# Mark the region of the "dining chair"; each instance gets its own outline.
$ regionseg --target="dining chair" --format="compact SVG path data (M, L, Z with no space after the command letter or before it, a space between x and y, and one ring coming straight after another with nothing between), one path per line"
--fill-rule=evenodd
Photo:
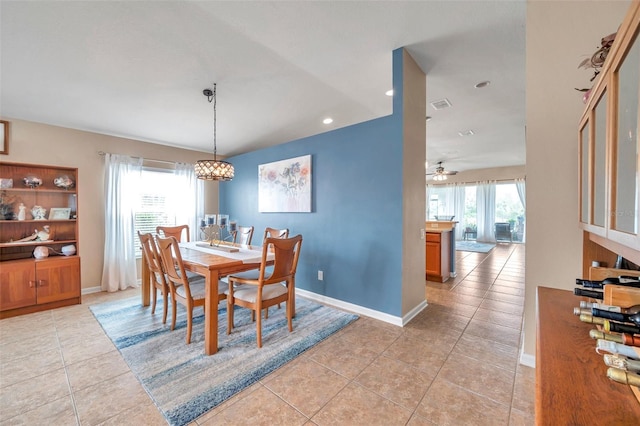
M152 294L152 305L151 314L155 313L157 298L157 293L159 289L163 299L163 324L165 324L167 319L169 296L170 291L166 279L165 272L155 240L151 233L143 233L137 231L142 248L144 258L148 268L150 275Z
M264 242L267 238L288 238L289 232L288 228L283 229L279 229L268 227L266 227L264 232L263 239ZM240 278L246 279L257 280L258 278L258 270L253 270L235 275ZM265 319L269 318L268 317L268 307L265 311ZM278 302L278 310L281 306ZM252 313L252 319L254 314ZM269 273L270 271L266 272Z
M241 244L250 245L252 238L254 230L254 226L238 226L236 231L232 231L231 233L233 237L233 242ZM236 241L238 235L240 236L239 241Z
M187 315L187 328L186 343L190 345L191 339L194 308L205 304L206 289L204 277L196 281L189 281L184 266L177 239L174 237L163 238L157 235L157 242L168 281L172 299L174 300L172 307L172 319L171 330L175 330L176 316L176 301L185 306ZM218 302L226 298L226 291L228 287L225 283L219 281Z
M166 238L172 236L176 238L178 242L183 242L183 230L186 237L186 242L190 242L190 233L189 226L185 224L186 225L168 226L160 226L156 227L156 233L161 236Z
M286 314L289 331L293 331L292 324L293 311L292 306L295 296L295 277L302 241L302 236L298 235L291 238L266 238L263 243L261 262L258 279L248 279L234 275L228 276L229 284L226 292L227 298L227 311L228 321L227 334L231 334L234 324L234 305L240 306L251 309L256 318L257 346L262 348L262 332L260 311L265 308L282 303L286 303ZM274 254L274 260L273 269L269 275L267 271L267 256L272 250ZM239 286L234 288L234 284Z

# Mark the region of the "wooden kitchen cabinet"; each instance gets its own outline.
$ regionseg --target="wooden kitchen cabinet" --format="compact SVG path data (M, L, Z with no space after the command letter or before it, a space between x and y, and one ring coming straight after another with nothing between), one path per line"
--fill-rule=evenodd
M450 234L451 230L446 230L435 232L426 231L426 279L432 281L444 282L450 277Z
M73 168L2 162L0 166L0 177L2 184L0 191L0 290L0 319L47 309L81 303L81 293L77 198L77 169ZM39 259L34 257L35 247L43 247L49 256ZM43 218L34 217L34 206L41 206L47 212ZM26 177L37 178L41 184L29 186L24 183ZM48 237L44 239L37 232L49 230ZM20 205L24 206L25 213L23 217L19 217ZM69 248L75 248L75 252L65 251ZM28 240L37 234L37 240Z

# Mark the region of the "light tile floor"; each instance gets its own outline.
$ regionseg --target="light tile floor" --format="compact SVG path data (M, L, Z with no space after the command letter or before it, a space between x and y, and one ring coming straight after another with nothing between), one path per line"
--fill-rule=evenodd
M275 425L534 425L534 370L518 364L524 297L524 245L499 245L489 254L457 252L458 276L445 283L427 282L426 290L429 306L404 328L363 317L265 378L194 421L191 425ZM102 293L84 296L82 305L0 320L0 425L163 425L165 421L88 309L88 305L137 294L137 289L112 294Z

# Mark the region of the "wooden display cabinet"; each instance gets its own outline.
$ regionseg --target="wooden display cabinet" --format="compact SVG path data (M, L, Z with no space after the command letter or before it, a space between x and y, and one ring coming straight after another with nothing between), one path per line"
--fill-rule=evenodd
M640 252L640 185L637 178L640 174L640 140L638 134L640 120L640 2L633 1L624 21L618 31L605 63L593 88L578 129L579 139L580 198L581 202L580 215L581 226L594 241L611 251L620 253L620 246Z
M640 126L640 1L633 0L619 29L596 82L578 127L580 195L579 223L583 231L582 276L598 280L606 276L619 276L622 270L611 268L619 256L640 265L640 185L638 179L640 172L640 140L638 133ZM595 343L587 335L592 326L571 318L571 311L579 301L569 292L538 287L538 334L536 364L537 381L536 412L537 424L638 424L640 413L637 389L608 380L605 367L601 356L595 353ZM609 293L617 286L605 286L604 304L612 304L624 307L633 302L627 298L628 288L620 290L621 297L615 299ZM609 268L591 268L593 260ZM636 271L627 271L625 275L636 275ZM593 404L605 400L607 404Z
M47 309L81 303L81 293L79 245L77 211L77 168L72 168L2 162L0 166L0 177L2 184L0 191L0 301L0 319ZM44 219L34 218L32 211L34 206L40 206L46 210ZM44 247L48 253L47 257L36 259L33 254L36 247ZM33 187L27 186L23 179L27 177L36 177L42 184ZM75 253L65 256L62 249L66 246L75 246ZM25 206L25 216L18 221L20 204ZM43 234L35 238L47 226L49 231L49 237L42 240Z

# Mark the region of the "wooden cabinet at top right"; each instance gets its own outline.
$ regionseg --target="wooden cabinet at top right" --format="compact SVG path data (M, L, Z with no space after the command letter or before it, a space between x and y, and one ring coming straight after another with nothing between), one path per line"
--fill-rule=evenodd
M640 210L640 141L638 136L640 93L640 39L639 35L640 7L635 1L625 21L621 26L597 82L594 86L586 109L579 126L580 167L580 196L581 202L580 221L584 230L636 250L640 250L639 214Z

